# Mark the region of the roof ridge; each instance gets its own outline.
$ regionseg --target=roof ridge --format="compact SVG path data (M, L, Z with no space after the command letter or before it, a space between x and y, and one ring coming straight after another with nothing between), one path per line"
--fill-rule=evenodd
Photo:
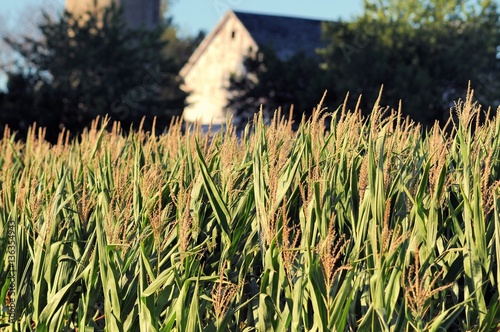
M238 16L239 14L246 15L260 16L271 17L276 17L290 19L305 20L309 21L322 22L332 22L334 21L323 19L317 18L301 17L289 15L276 14L268 13L264 13L252 12L236 10L231 10L232 12Z

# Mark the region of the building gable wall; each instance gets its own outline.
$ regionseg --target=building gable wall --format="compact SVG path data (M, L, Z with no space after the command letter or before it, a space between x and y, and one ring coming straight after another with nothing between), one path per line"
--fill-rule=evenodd
M256 52L257 45L243 25L232 12L228 12L218 27L214 30L213 35L208 36L208 43L194 62L190 64L189 70L184 75L184 89L191 93L187 100L188 104L184 111L184 119L188 122L193 122L221 124L226 122L226 115L224 111L228 98L227 88L231 74L242 74L244 70L243 61L250 51Z

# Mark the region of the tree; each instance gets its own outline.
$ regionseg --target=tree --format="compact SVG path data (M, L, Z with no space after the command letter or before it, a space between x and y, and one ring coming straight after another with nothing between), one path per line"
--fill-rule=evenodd
M164 56L174 58L179 66L180 67L184 66L187 62L189 58L193 53L206 36L204 32L200 31L197 35L193 36L183 37L179 37L176 27L172 26L166 29L163 35L163 39L168 42L168 47L165 48L163 54Z
M320 68L318 59L307 55L302 52L285 59L280 59L272 48L262 47L257 53L246 57L243 65L244 69L240 76L235 73L231 76L228 91L230 96L227 108L244 124L262 107L265 115L270 116L280 107L283 114L288 114L293 104L293 118L296 123L300 122L303 115L310 115L313 109L317 105L329 83L328 77L324 71Z
M363 95L361 106L365 112L369 112L383 84L382 102L396 109L401 99L404 112L423 124L432 125L435 120L445 121L449 114L449 108L458 98L464 98L469 79L477 89L480 102L490 105L496 102L492 89L492 84L483 84L487 81L500 83L500 76L497 46L500 45L500 30L498 9L495 1L439 0L364 0L364 13L351 23L326 24L324 34L326 46L322 51L326 65L336 83L336 94L340 101L348 91L356 95ZM349 105L353 107L355 100Z
M26 133L30 124L37 121L41 118L36 109L33 108L35 95L34 88L36 86L36 82L31 74L18 74L8 73L7 88L10 93L0 93L0 105L2 113L1 118L3 124L8 124L12 129L21 133Z
M120 120L124 128L129 128L132 124L138 125L145 116L145 128L151 127L154 115L158 117L157 122L158 127L166 127L173 116L180 115L184 106L186 95L179 88L180 83L177 77L180 66L176 59L162 55L168 43L161 38L168 25L153 30L141 29L132 30L128 28L123 20L120 9L113 6L102 11L89 12L83 17L75 17L66 11L55 23L48 17L39 27L42 34L41 40L25 37L20 40L7 39L8 44L20 55L20 70L10 73L9 89L2 105L2 121L8 121L11 126L21 131L25 129L19 123L26 123L26 119L35 120L41 125L48 127L48 139L54 141L61 128L65 128L76 134L81 131L95 118L99 115L109 114L113 120ZM25 95L24 102L16 103L13 96L20 93Z
M166 17L165 20L167 28L163 31L162 39L168 42L168 47L165 48L163 52L164 56L174 58L180 67L184 66L186 62L206 36L205 32L199 31L197 35L193 36L186 36L180 37L178 31L179 30L177 26L173 24L173 17ZM161 13L167 14L172 6L179 1L171 0L161 0Z

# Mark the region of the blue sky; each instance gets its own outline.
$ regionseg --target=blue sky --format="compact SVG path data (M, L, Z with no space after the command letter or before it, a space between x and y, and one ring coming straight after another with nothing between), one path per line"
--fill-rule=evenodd
M200 30L204 30L208 32L215 26L226 10L231 9L250 12L263 13L310 18L330 20L336 20L340 18L344 20L348 20L357 14L361 13L363 0L330 0L326 1L318 0L271 0L174 0L172 7L172 14L176 23L179 27L182 34L194 34Z
M174 0L170 13L174 18L174 22L180 29L182 35L190 35L195 34L200 30L210 31L222 16L226 10L231 9L252 12L294 16L330 20L342 19L347 21L362 10L362 0L331 0L327 1L313 0L306 1L302 0L222 0ZM0 5L0 31L24 31L31 28L33 22L37 20L41 7L53 11L63 9L64 0L1 0Z

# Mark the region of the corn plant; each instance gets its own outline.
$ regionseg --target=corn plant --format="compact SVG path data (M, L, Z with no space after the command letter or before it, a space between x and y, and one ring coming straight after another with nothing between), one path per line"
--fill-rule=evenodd
M500 326L499 298L500 292L500 200L500 118L483 111L470 90L465 100L456 103L449 124L425 129L401 115L401 110L389 112L376 104L369 118L362 117L360 111L341 108L330 113L319 104L310 120L303 120L294 132L290 119L277 112L269 125L258 114L239 137L229 123L225 131L204 133L196 126L183 130L181 121L174 121L166 134L138 130L125 135L118 124L107 118L99 119L78 138L71 142L63 131L57 144L51 145L44 140L44 130L33 127L23 141L7 130L0 144L0 298L2 302L1 327L13 331L380 331L497 330Z

